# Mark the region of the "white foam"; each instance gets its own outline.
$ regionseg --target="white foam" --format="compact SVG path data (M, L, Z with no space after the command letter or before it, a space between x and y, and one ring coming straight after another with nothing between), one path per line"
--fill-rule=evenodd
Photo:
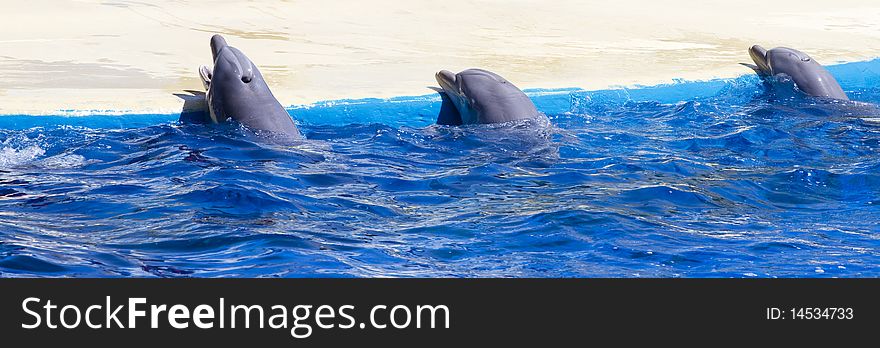
M59 154L61 155L52 156L39 161L39 165L45 168L50 169L62 169L75 168L80 167L86 164L86 160L83 156L75 154Z
M0 168L6 168L19 166L30 163L40 156L45 155L45 150L36 145L31 145L21 149L9 147L0 148Z

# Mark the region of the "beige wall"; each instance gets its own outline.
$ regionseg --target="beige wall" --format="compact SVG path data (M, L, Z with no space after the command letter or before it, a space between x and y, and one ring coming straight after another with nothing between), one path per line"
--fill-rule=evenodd
M195 75L198 65L211 63L208 43L211 33L225 33L229 42L243 50L260 67L282 104L301 104L330 99L429 94L435 70L481 67L496 71L523 88L581 87L591 89L623 85L663 83L675 78L702 79L742 75L749 71L736 63L748 61L747 47L752 43L797 47L825 64L880 57L880 2L847 0L829 1L794 0L754 1L617 0L613 1L534 0L498 1L433 0L241 1L100 1L30 0L0 2L0 113L53 113L61 109L178 112L182 102L171 94L186 89L202 89Z

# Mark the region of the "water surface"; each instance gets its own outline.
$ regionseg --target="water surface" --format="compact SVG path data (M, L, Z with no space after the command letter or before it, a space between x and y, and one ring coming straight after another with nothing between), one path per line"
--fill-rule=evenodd
M880 60L831 68L855 103L806 98L783 83L770 88L751 75L736 79L606 91L536 90L528 92L547 119L506 125L451 127L431 125L441 105L437 96L338 101L290 109L309 141L292 145L263 140L234 125L208 126L176 123L177 115L80 116L0 116L0 276L310 277L880 277L880 226L880 108Z

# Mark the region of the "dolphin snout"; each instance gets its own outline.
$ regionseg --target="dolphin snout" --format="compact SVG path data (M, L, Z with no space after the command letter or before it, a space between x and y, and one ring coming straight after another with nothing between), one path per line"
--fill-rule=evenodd
M457 92L457 88L455 87L456 75L448 70L442 70L436 73L435 77L438 83L445 91L450 92Z
M768 50L759 45L754 45L749 48L749 53L751 57L758 69L760 71L764 74L770 74L771 68L767 60L767 56Z
M212 36L210 43L212 54L213 60L217 61L216 60L218 56L220 51L228 46L228 45L224 38L220 34L216 34Z

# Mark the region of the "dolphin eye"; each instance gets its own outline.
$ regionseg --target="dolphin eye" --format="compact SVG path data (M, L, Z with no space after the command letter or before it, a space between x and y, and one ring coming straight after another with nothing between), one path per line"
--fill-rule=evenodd
M251 77L247 76L243 76L241 79L242 82L247 83L251 82Z
M811 58L809 57L805 57L800 59L803 60L801 61L807 62L811 61Z

